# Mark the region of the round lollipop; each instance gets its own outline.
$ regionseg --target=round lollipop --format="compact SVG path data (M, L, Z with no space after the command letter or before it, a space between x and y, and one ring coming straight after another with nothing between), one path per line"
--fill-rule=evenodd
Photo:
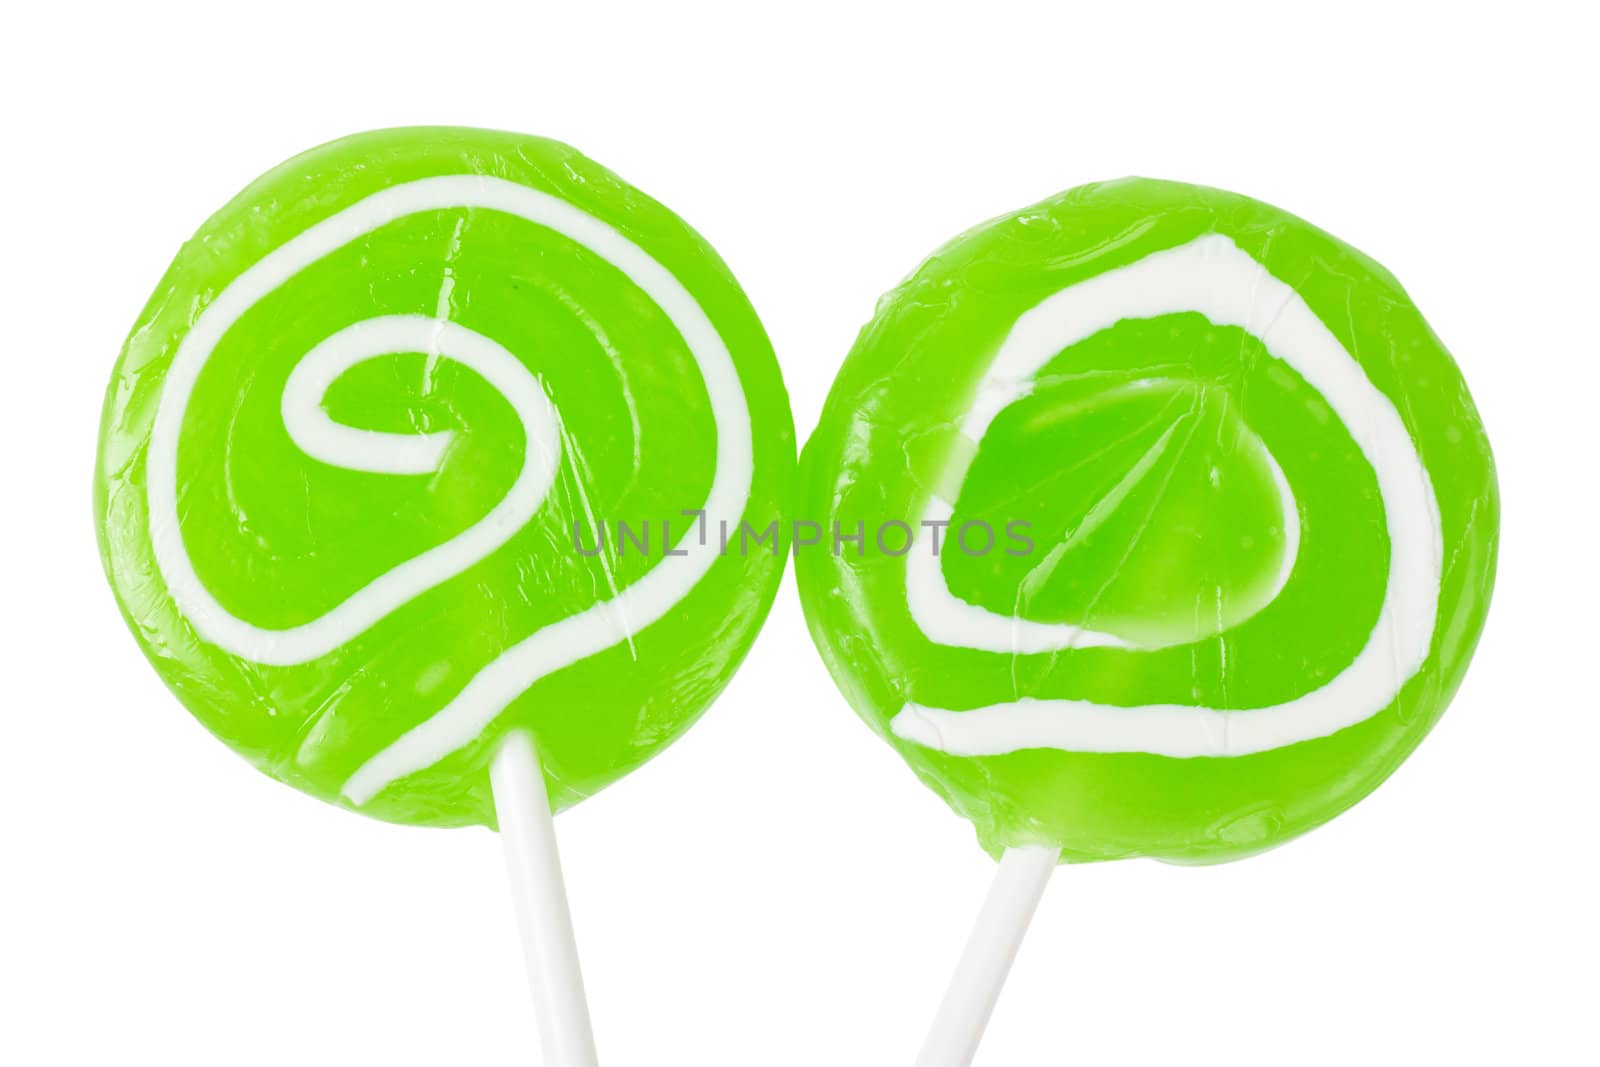
M1289 214L1237 195L1173 183L1135 179L1083 187L977 228L945 246L882 302L842 369L802 461L803 507L820 522L870 532L862 553L798 552L799 585L813 636L848 700L1003 859L995 891L922 1062L966 1063L1043 881L1056 863L1139 856L1199 864L1243 857L1300 835L1355 803L1392 772L1436 721L1459 684L1484 621L1494 570L1499 507L1489 446L1458 370L1399 285L1371 259Z
M770 606L784 561L774 553L719 551L721 529L767 529L786 513L795 462L792 424L780 375L762 327L730 272L706 243L673 214L564 144L492 131L439 128L368 132L315 149L265 174L209 220L178 255L130 335L107 392L94 494L104 566L131 629L171 690L212 732L267 774L319 797L385 820L431 826L502 825L535 924L554 968L545 990L551 1064L593 1059L570 948L548 818L640 765L684 731L729 680Z

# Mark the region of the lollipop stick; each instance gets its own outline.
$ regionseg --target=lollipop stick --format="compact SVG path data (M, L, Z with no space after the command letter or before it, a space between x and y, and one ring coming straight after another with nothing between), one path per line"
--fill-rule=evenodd
M1047 883L1058 862L1059 850L1046 847L1009 848L1003 855L988 894L920 1054L915 1067L967 1067L972 1060L1009 971Z
M490 777L541 1039L544 1067L596 1067L597 1058L543 772L531 736L514 732L506 738L491 764Z

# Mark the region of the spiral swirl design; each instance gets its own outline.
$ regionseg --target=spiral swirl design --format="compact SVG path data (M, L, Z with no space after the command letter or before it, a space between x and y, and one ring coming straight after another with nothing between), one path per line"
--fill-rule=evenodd
M715 469L703 507L707 521L738 523L750 496L753 462L749 407L730 353L704 310L677 277L615 228L560 198L508 180L478 175L450 175L407 182L374 193L303 231L241 273L209 303L182 339L166 377L149 442L147 489L149 531L156 563L176 607L201 638L249 662L274 666L301 664L332 654L426 591L447 582L503 545L541 508L562 460L561 417L537 376L498 342L458 323L422 315L385 315L350 324L316 345L297 362L282 396L282 420L292 440L307 455L334 466L377 474L416 475L437 470L451 434L395 434L348 427L329 419L321 404L329 385L352 366L390 354L419 351L462 363L494 387L514 409L527 438L522 468L513 485L485 516L459 534L385 572L310 622L281 629L261 628L228 612L200 580L186 547L179 508L178 445L196 380L225 333L252 307L304 269L388 223L419 213L464 208L502 212L549 228L605 259L657 304L682 336L702 375L716 429ZM473 741L507 705L540 678L621 642L666 615L710 569L717 556L691 532L642 577L592 606L543 627L501 652L436 713L366 760L345 782L341 792L352 803L363 804L396 780L429 766Z
M1395 407L1299 295L1223 235L1211 234L1084 280L1054 294L1018 318L989 365L960 424L966 443L940 483L958 486L996 415L1030 393L1034 377L1058 352L1120 321L1193 311L1217 325L1242 327L1322 395L1376 474L1391 549L1383 602L1376 623L1354 661L1320 687L1288 701L1254 708L1219 708L1174 704L1123 706L1084 700L1023 698L963 710L908 703L890 722L901 739L953 755L986 756L1040 747L1080 752L1132 752L1177 757L1250 755L1322 737L1369 718L1386 708L1427 659L1436 626L1443 550L1437 499L1417 447ZM991 612L952 595L934 554L922 547L907 556L906 593L912 620L927 638L940 645L1016 655L1099 647L1152 651L1163 645L1136 645L1116 635L1059 623L1037 623ZM1272 596L1290 580L1299 534L1298 505L1278 463L1263 452L1278 492L1289 545ZM956 494L928 501L924 523L949 522Z

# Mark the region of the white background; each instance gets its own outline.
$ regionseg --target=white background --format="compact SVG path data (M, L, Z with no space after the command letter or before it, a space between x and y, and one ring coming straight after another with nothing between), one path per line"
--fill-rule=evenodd
M1444 723L1388 784L1337 822L1263 858L1207 870L1130 862L1058 871L993 1021L980 1065L1594 1063L1597 935L1596 464L1597 84L1585 4L1516 3L1480 20L1464 4L1414 11L1397 4L1004 6L687 6L273 3L24 7L4 15L3 419L3 713L0 717L0 1063L13 1064L533 1065L539 1058L496 840L485 831L429 832L377 824L321 804L255 774L175 706L122 627L96 559L88 500L99 403L121 340L182 239L254 175L303 148L364 128L427 122L502 127L566 139L675 209L724 253L762 315L778 351L803 437L874 298L959 229L1076 184L1133 173L1221 185L1276 203L1337 233L1394 269L1461 363L1495 443L1505 508L1499 591L1476 662ZM993 867L969 833L844 706L808 642L790 579L753 654L709 716L662 758L559 820L602 1061L617 1066L909 1064Z

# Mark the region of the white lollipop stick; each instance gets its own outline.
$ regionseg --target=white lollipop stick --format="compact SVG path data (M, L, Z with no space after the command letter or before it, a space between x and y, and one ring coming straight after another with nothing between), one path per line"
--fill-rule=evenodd
M513 732L506 738L491 764L490 778L540 1034L544 1067L597 1067L597 1057L555 835L550 804L536 748L528 734Z
M1060 857L1059 850L1047 847L1014 847L1004 853L986 899L916 1063L916 1067L969 1067L1038 903Z

